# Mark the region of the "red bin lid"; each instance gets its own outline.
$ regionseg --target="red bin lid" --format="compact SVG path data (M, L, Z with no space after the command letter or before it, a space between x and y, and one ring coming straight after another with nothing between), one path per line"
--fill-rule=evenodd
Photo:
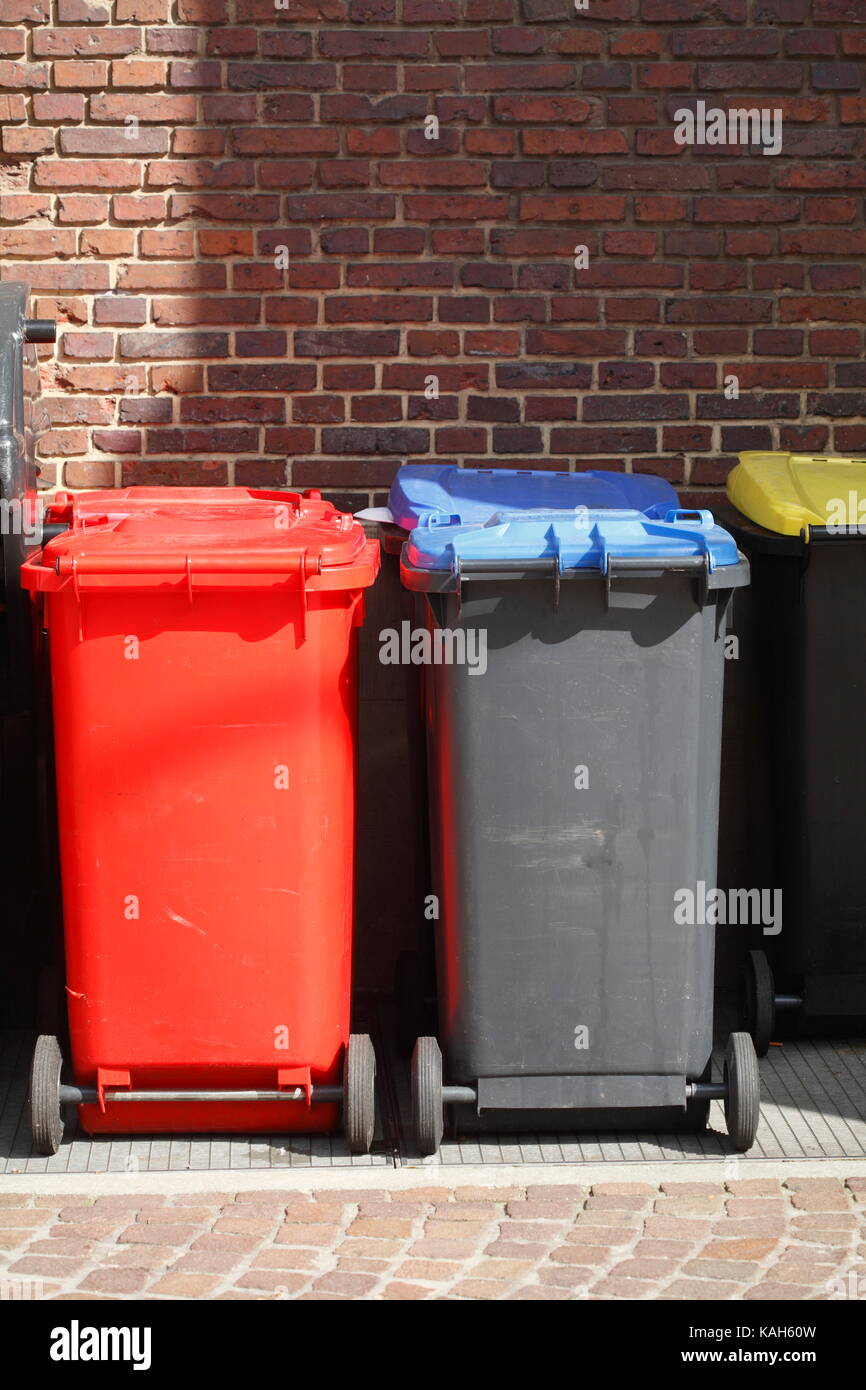
M179 587L271 587L291 576L302 577L308 589L356 588L371 585L378 568L378 545L367 539L360 524L315 493L265 492L242 488L147 488L141 487L90 493L62 499L51 515L69 522L69 530L53 538L24 568L21 581L29 588L55 591L69 582L90 588L149 587L147 576L163 590L173 579Z

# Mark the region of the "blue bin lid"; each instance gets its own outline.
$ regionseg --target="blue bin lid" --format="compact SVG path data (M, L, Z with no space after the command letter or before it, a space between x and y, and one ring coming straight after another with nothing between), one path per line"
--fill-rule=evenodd
M495 513L483 524L467 525L450 523L433 512L424 517L410 534L403 549L406 561L416 569L456 573L462 561L489 561L493 569L498 561L550 561L558 570L595 569L606 575L610 559L646 559L651 566L654 560L704 556L709 570L738 563L737 545L731 536L715 523L711 512L670 508L658 518L633 508L591 508L576 506L569 515L551 510Z
M669 482L656 476L599 471L576 473L541 470L475 469L423 464L401 466L390 490L389 507L394 522L406 531L414 529L422 518L431 514L467 525L483 524L495 513L519 511L573 511L577 507L606 510L630 509L648 516L661 516L678 506L678 496Z

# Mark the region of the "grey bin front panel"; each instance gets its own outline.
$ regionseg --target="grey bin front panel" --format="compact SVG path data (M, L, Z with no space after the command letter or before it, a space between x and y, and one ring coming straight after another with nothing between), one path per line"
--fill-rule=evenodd
M596 572L563 581L556 612L550 579L464 583L460 606L453 595L430 595L426 611L431 625L483 629L487 638L487 673L471 674L466 665L435 665L425 671L434 874L441 905L437 933L440 1027L448 1083L472 1083L480 1077L582 1075L701 1076L711 1055L714 933L711 925L676 925L675 891L715 885L724 646L720 612L728 593L710 592L702 610L695 581L678 574L617 579L606 607L604 585ZM588 769L588 788L575 789L575 768ZM577 1028L587 1029L588 1048L575 1047Z

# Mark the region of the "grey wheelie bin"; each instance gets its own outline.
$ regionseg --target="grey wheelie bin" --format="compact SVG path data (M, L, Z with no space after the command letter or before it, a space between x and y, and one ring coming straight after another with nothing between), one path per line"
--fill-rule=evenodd
M498 491L498 511L467 525L460 496L441 509L420 510L400 558L403 583L424 598L426 643L424 671L439 1003L439 1037L419 1037L412 1059L413 1117L420 1151L437 1151L448 1105L459 1130L706 1127L710 1099L724 1099L730 1138L739 1151L752 1146L760 1112L756 1053L747 1033L730 1035L722 1079L711 1080L714 926L703 905L715 875L725 630L731 592L748 581L748 564L709 513L679 510L667 483L620 474L573 475L567 509L542 505L533 509L530 478L521 474L519 506ZM486 485L466 470L456 482L474 500Z
M756 933L741 972L741 1025L751 1031L759 1056L767 1052L771 1039L860 1030L866 1017L866 843L861 806L866 778L866 750L862 741L866 671L866 458L747 451L727 479L731 506L724 519L751 563L754 640L753 696L766 754L763 763L772 834L770 851L773 888L781 892L781 920L770 933Z

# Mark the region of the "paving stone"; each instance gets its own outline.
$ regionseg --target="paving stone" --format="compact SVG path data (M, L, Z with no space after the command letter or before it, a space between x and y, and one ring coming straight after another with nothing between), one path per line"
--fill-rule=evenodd
M661 1192L668 1196L677 1197L710 1196L715 1199L719 1193L719 1187L717 1183L671 1180L660 1183Z
M377 1281L376 1276L353 1273L342 1273L333 1271L316 1279L314 1286L314 1291L319 1292L338 1293L355 1297L361 1297L370 1292L376 1285Z
M140 1269L113 1268L103 1268L89 1272L77 1286L84 1290L112 1294L137 1294L148 1284L148 1274Z
M392 1258L404 1251L407 1243L404 1239L393 1239L389 1240L347 1236L335 1247L340 1255L352 1255L375 1258Z
M166 1205L167 1198L161 1194L110 1194L98 1196L93 1203L94 1210L99 1213L112 1212L122 1213L136 1211L146 1208L156 1208Z
M166 1296L182 1299L206 1299L219 1286L220 1277L203 1274L191 1274L169 1273L164 1275L147 1291L151 1294Z
M657 1294L658 1300L714 1301L733 1298L737 1296L740 1288L739 1284L696 1279L678 1279Z
M727 1240L711 1240L697 1255L698 1259L761 1261L776 1248L777 1243L774 1239L747 1238Z
M13 1250L25 1245L32 1239L33 1233L32 1227L23 1229L11 1229L0 1232L0 1251L7 1250Z
M503 1296L508 1290L510 1286L508 1283L491 1280L478 1280L469 1278L461 1281L454 1285L450 1291L450 1297L465 1298L475 1300L495 1300Z
M562 1265L541 1266L536 1273L539 1283L546 1286L551 1285L586 1290L593 1282L599 1278L599 1270L586 1266Z
M747 1219L774 1220L784 1224L791 1214L790 1204L784 1197L739 1198L729 1197L725 1204L725 1217L730 1220Z
M407 1255L420 1258L457 1260L461 1262L474 1256L477 1252L477 1246L472 1243L450 1238L442 1239L425 1238L413 1242L406 1251Z
M405 1282L395 1281L383 1286L382 1297L387 1300L419 1301L430 1298L430 1291L422 1286Z
M241 1288L267 1289L273 1294L288 1296L304 1287L310 1280L306 1274L282 1270L253 1269L246 1272L237 1279L236 1284Z
M693 1248L691 1242L672 1240L643 1238L633 1247L633 1254L637 1257L683 1259Z
M606 1210L618 1210L632 1212L641 1212L647 1210L651 1197L647 1196L620 1194L603 1194L595 1195L595 1193L587 1199L585 1211Z
M395 1270L395 1277L401 1280L445 1283L460 1275L461 1265L459 1261L428 1260L411 1258L406 1261Z
M508 1300L523 1301L570 1301L574 1296L573 1292L567 1289L549 1285L545 1286L537 1285L526 1285L507 1295Z
M186 1245L197 1233L197 1228L193 1225L164 1224L150 1225L143 1223L136 1223L125 1228L118 1237L119 1243L148 1243L177 1246Z
M786 1230L786 1222L777 1220L757 1218L734 1221L722 1218L712 1224L711 1234L731 1239L738 1238L760 1238L776 1240L784 1238Z
M604 1181L592 1185L591 1192L593 1196L622 1196L645 1197L655 1196L659 1188L654 1184L639 1182Z
M214 1224L212 1230L217 1234L242 1235L263 1238L270 1236L279 1224L275 1221L231 1216L225 1217L221 1216Z
M250 1194L223 1192L218 1192L199 1193L192 1192L176 1194L169 1199L170 1206L200 1206L219 1207L231 1201L241 1201L247 1195L253 1197L257 1194Z
M493 1201L484 1203L479 1202L467 1203L448 1202L434 1204L433 1209L426 1218L427 1222L450 1222L485 1223L491 1221L498 1215L497 1204ZM527 1204L520 1202L521 1211L516 1214L525 1216ZM507 1209L516 1204L509 1203Z
M172 1271L214 1274L228 1274L246 1261L247 1257L245 1253L233 1254L225 1251L207 1250L189 1251L176 1259L172 1267Z
M301 1270L315 1267L318 1256L317 1250L283 1247L279 1248L268 1248L258 1252L252 1260L252 1268L262 1268Z
M316 1224L285 1223L276 1230L273 1239L277 1244L310 1245L326 1247L332 1245L342 1232L339 1228Z
M61 1222L48 1228L47 1236L84 1241L103 1242L114 1236L118 1230L124 1223L114 1223L98 1222L77 1224Z
M256 1250L261 1243L258 1238L251 1236L244 1236L216 1233L212 1231L205 1231L194 1240L190 1246L191 1250L214 1250L230 1252L238 1254L249 1253Z
M735 1280L740 1283L749 1282L760 1274L760 1265L754 1262L729 1259L721 1260L703 1258L687 1261L682 1267L683 1273L700 1278L711 1280Z
M505 1239L499 1239L486 1246L483 1251L485 1255L495 1258L535 1260L542 1258L549 1252L550 1246L546 1243L513 1242Z
M662 1195L656 1199L653 1206L654 1213L660 1215L713 1215L722 1209L723 1201L723 1193L719 1192L715 1195L675 1196Z
M790 1192L803 1193L832 1192L838 1194L843 1194L845 1185L842 1179L831 1176L827 1177L819 1176L801 1177L793 1176L784 1180L783 1185L784 1189Z
M85 1258L74 1259L61 1257L33 1256L24 1255L8 1266L8 1273L17 1276L37 1276L61 1279L76 1274L86 1266L88 1262Z
M549 1255L549 1259L556 1264L603 1265L615 1258L622 1255L622 1248L611 1245L593 1245L573 1243L568 1243L553 1249Z
M623 1277L639 1279L663 1279L677 1272L677 1261L672 1259L634 1258L617 1262L610 1272L617 1277Z
M573 1222L574 1229L590 1225L597 1226L613 1227L618 1226L636 1230L640 1229L643 1218L641 1213L630 1210L593 1208L578 1211Z
M398 1202L421 1202L427 1204L448 1202L454 1194L450 1188L439 1186L429 1186L427 1187L401 1188L394 1191L393 1199ZM372 1199L373 1193L368 1190L359 1196L358 1200L359 1204ZM337 1194L331 1192L322 1194L323 1198L335 1198ZM485 1188L485 1196L488 1194Z
M341 1271L348 1272L379 1274L387 1273L390 1261L357 1256L339 1257L336 1262L336 1268Z
M523 1222L511 1219L502 1221L499 1226L500 1236L516 1242L525 1241L531 1242L544 1241L552 1242L559 1239L563 1232L571 1228L571 1223L559 1221L555 1222Z
M851 1207L850 1196L843 1191L838 1191L827 1188L813 1191L797 1191L792 1193L792 1204L798 1211L812 1213L822 1213L849 1212Z
M646 1236L686 1239L693 1243L710 1236L713 1221L692 1219L686 1216L662 1215L650 1214L643 1219L643 1231Z
M811 1295L809 1290L795 1285L766 1281L749 1289L741 1295L743 1301L792 1301L808 1299Z
M367 1202L359 1205L357 1219L367 1218L380 1220L413 1222L430 1213L431 1203L377 1203ZM296 1219L291 1211L287 1218Z
M729 1193L737 1197L777 1196L779 1191L778 1181L770 1178L750 1178L729 1180L725 1185Z
M517 1259L511 1260L485 1257L480 1259L472 1268L472 1277L510 1282L521 1278L525 1278L535 1265L535 1260Z
M454 1190L453 1196L456 1203L484 1203L493 1202L499 1204L520 1200L524 1195L524 1189L516 1187L488 1188L484 1187L468 1186L458 1188ZM404 1194L398 1194L395 1200L403 1202ZM528 1189L526 1195L531 1197L533 1190L537 1192L540 1189ZM545 1193L553 1190L560 1191L561 1189L541 1188Z
M49 1217L45 1211L18 1206L20 1207L5 1207L0 1210L0 1229L10 1229L36 1228L47 1224Z
M596 1245L611 1248L630 1244L637 1234L636 1229L629 1230L618 1227L603 1226L599 1227L585 1225L576 1228L566 1234L566 1240L584 1245Z
M93 1250L98 1248L97 1243L93 1241L81 1241L73 1239L56 1238L56 1239L47 1238L31 1242L26 1249L26 1255L31 1256L43 1255L56 1256L64 1256L74 1258L83 1258L89 1255Z
M413 1231L413 1223L410 1219L406 1221L357 1217L348 1228L348 1233L354 1237L367 1236L374 1238L397 1239L410 1237Z
M114 1247L101 1257L100 1264L111 1267L118 1266L151 1270L160 1270L171 1264L178 1257L176 1248L147 1244Z
M767 1279L775 1281L813 1286L824 1286L830 1283L836 1275L836 1269L832 1266L817 1263L811 1264L801 1261L780 1260L767 1269Z
M593 1285L591 1292L594 1296L603 1296L607 1298L634 1299L654 1296L655 1286L652 1281L628 1278L626 1279L610 1276Z
M204 1208L185 1208L180 1212L174 1208L166 1206L155 1210L145 1209L137 1214L136 1222L149 1225L178 1224L195 1223L201 1225L210 1225L215 1213L214 1209Z
M428 1218L425 1222L423 1235L438 1239L455 1239L467 1241L477 1241L489 1234L490 1224L486 1222L447 1222L443 1220L432 1220Z

